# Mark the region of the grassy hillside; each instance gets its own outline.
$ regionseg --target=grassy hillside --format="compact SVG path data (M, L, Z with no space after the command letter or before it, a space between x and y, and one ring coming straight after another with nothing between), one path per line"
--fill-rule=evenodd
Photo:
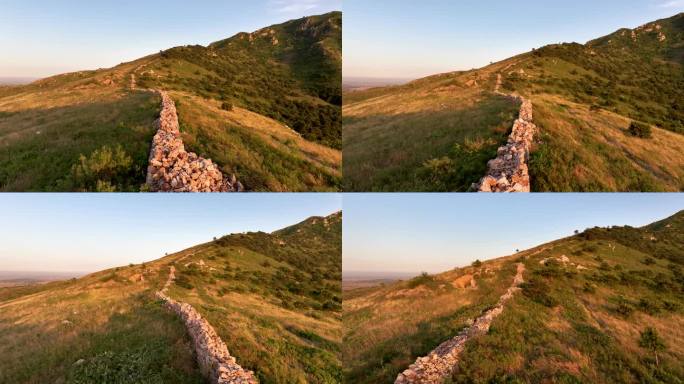
M90 275L80 279L49 284L32 289L0 288L0 382L23 383L54 382L58 383L125 382L156 383L204 383L193 359L190 341L180 320L153 299L154 290L163 285L165 271L154 265L140 265L113 269Z
M680 363L684 357L684 335L681 331L684 324L684 282L682 270L684 211L668 219L642 228L618 227L589 229L574 236L537 247L510 257L499 259L433 276L426 275L395 284L345 292L344 312L345 334L343 355L346 379L361 383L391 383L398 374L416 359L457 333L473 318L484 312L510 284L515 273L514 263L522 261L526 266L523 289L506 304L503 314L494 320L488 334L468 341L457 371L448 383L526 383L549 382L576 383L676 383L684 380L684 370ZM663 343L656 363L654 350L642 346L642 334L646 334L650 326Z
M251 34L244 33L206 47L196 46L177 47L108 69L67 74L45 79L26 86L0 87L0 191L139 191L146 180L147 154L154 131L153 123L159 112L160 97L143 89L156 88L168 90L177 101L182 133L187 149L216 162L225 174L235 174L249 191L337 191L341 186L341 124L341 13L333 13L301 19L267 28ZM136 91L131 86L131 78L136 80Z
M100 189L105 190L114 187L120 191L139 190L144 183L149 146L154 134L154 120L158 117L160 99L157 95L145 92L133 92L114 86L103 84L113 77L102 74L80 73L45 80L23 87L0 90L0 191L63 191L98 190L97 181L101 181Z
M406 86L383 88L345 94L344 113L345 168L352 190L374 189L413 190L420 184L423 190L461 190L465 184L453 174L468 175L473 168L486 169L486 161L478 163L476 156L461 157L466 138L456 136L448 138L456 153L439 162L442 155L414 144L412 156L423 162L423 167L431 170L432 178L420 178L419 165L404 166L403 177L409 180L399 185L383 176L393 168L385 164L404 164L401 138L419 136L427 141L432 131L448 124L450 117L440 116L437 111L453 109L449 102L469 105L484 112L490 120L501 116L501 110L488 111L482 96L493 90L497 73L503 76L503 91L510 93L516 92L530 98L534 105L535 121L540 130L530 163L533 190L541 191L679 191L684 189L684 159L680 150L684 145L684 92L684 47L684 13L671 18L650 23L633 31L625 29L585 44L566 44L550 45L474 71L449 73L420 80ZM471 137L486 137L486 126L478 125L476 121L456 122L459 128ZM386 141L386 149L375 155L376 137L389 136L401 125L397 135ZM651 134L640 137L629 134L632 123L645 125ZM364 156L384 165L378 168L360 165ZM419 122L401 114L402 109L424 116ZM498 137L490 137L491 148L503 142ZM503 127L511 122L501 119ZM434 161L424 162L434 156Z
M468 79L468 75L460 73L432 77L403 86L352 92L345 96L343 148L344 158L344 191L467 191L471 184L479 180L486 171L486 161L496 156L496 149L506 140L517 114L518 104L504 97L499 96L478 87Z
M340 11L327 14L309 17L265 28L250 34L243 33L208 46L189 46L172 48L155 55L155 61L145 67L140 80L143 86L186 91L230 105L237 105L284 123L310 141L318 142L331 147L340 148L341 134L341 45L342 17Z
M154 298L154 294L166 281L170 266L175 265L177 278L168 293L176 300L190 303L212 324L240 365L255 372L261 383L338 383L342 379L339 354L341 334L341 213L325 218L312 218L281 233L246 233L227 236L148 263L112 269L77 279L31 288L0 288L0 382L26 383L41 382L86 383L96 382L183 383L202 383L183 324Z

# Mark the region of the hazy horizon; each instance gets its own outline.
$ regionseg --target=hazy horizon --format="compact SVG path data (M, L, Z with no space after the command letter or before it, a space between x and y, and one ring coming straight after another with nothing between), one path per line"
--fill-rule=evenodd
M251 32L272 25L307 16L341 10L342 0L257 0L249 2L226 2L218 0L204 0L200 2L186 2L178 0L121 1L105 0L94 2L82 0L28 0L20 2L9 0L0 0L0 46L4 49L0 64L0 77L28 77L41 78L69 72L108 68L174 47L186 45L204 45L233 36L240 32Z
M155 260L169 254L211 241L213 237L252 231L271 232L300 222L311 216L324 216L343 209L340 194L267 194L151 194L5 194L0 195L0 209L3 213L0 229L4 239L0 244L0 271L7 272L89 273L115 267Z
M563 42L585 42L611 33L623 27L633 28L658 19L670 17L684 11L684 0L608 0L599 2L584 0L553 4L540 0L505 2L493 0L466 0L455 2L448 0L428 0L418 3L408 0L379 0L372 2L360 0L344 0L344 44L343 77L392 78L420 78L440 73L477 68L517 55L548 44Z
M574 231L596 226L628 225L643 226L670 216L684 209L684 195L676 194L509 194L499 195L477 194L349 194L344 196L343 245L343 274L366 273L370 275L407 273L416 274L422 272L437 273L468 265L477 259L486 260L515 254L516 249L523 250L572 235Z

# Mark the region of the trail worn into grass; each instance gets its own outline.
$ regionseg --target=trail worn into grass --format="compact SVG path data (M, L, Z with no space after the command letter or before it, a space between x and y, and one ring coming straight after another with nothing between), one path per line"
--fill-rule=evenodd
M500 91L502 83L502 77L499 72L496 83L495 93L521 101L519 116L515 122L506 145L498 148L497 157L488 162L488 172L479 183L473 186L479 192L531 192L528 164L532 142L537 128L533 121L532 104L530 100L516 94L507 94Z
M495 307L487 311L473 322L473 325L464 329L455 337L441 344L425 357L419 357L414 364L396 377L395 384L432 384L441 382L453 373L459 361L459 356L465 348L466 342L470 339L487 333L493 320L503 312L505 302L512 298L514 293L520 289L519 285L523 283L524 264L518 262L517 271L512 284L504 295L500 297L499 301Z
M168 290L175 280L175 267L171 265L168 279L162 289L156 293L157 297L165 302L165 306L180 316L185 324L193 342L200 370L212 383L221 384L254 384L258 383L252 372L243 369L230 354L226 345L206 319L202 318L200 314L189 304L175 301L168 296Z

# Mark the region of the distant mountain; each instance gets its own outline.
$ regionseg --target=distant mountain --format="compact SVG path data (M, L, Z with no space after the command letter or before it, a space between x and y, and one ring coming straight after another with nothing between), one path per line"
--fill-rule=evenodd
M350 190L427 191L466 191L486 173L488 161L496 157L498 147L505 143L517 113L513 102L495 91L498 83L503 94L517 93L532 100L534 121L539 129L531 155L530 170L533 191L684 191L684 159L681 149L684 143L684 13L633 29L622 29L610 35L582 44L554 44L475 70L436 75L401 86L345 93L344 158L345 187Z
M225 175L235 175L248 191L338 191L341 181L341 12L334 12L324 15L307 17L262 29L252 33L243 33L207 46L176 47L109 69L71 73L43 79L26 86L0 88L0 187L2 191L85 191L114 189L120 191L138 191L144 183L150 144L155 133L154 121L161 110L159 95L148 90L165 90L176 103L182 139L187 150L216 163Z
M684 380L683 351L684 336L680 331L684 324L684 210L667 219L640 228L628 227L591 228L570 237L547 243L511 256L482 262L436 275L423 275L404 282L344 291L344 317L345 333L342 353L346 381L357 383L394 383L399 374L444 342L456 342L466 335L460 350L449 350L446 343L437 355L418 362L422 367L447 373L442 377L447 383L539 383L554 382L577 383L676 383ZM522 281L515 289L514 276L521 271ZM501 313L491 314L500 305ZM475 327L485 325L483 333ZM451 362L440 368L440 362Z
M332 383L341 381L341 367L339 353L341 338L341 212L327 217L316 217L275 233L246 233L229 235L150 262L111 269L76 279L33 286L0 289L0 382L22 383L45 382L84 383L89 382L204 383L188 333L181 319L163 306L155 294L171 281L166 293L171 299L191 305L213 327L239 365L253 371L260 383ZM172 267L175 271L175 280L169 280Z

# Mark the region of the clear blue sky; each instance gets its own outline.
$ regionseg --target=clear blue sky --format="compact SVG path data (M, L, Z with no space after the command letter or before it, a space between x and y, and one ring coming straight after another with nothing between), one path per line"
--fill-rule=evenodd
M669 216L684 209L684 194L529 194L525 195L445 194L344 194L343 245L343 272L440 272L468 264L477 259L484 260L512 254L518 249L526 249L573 234L574 229L581 230L596 226L623 225L642 226Z
M622 27L634 27L684 11L684 0L519 0L515 1L501 0L344 0L344 77L377 77L416 78L443 72L477 68L547 44L573 41L582 43L613 32Z
M342 206L341 195L324 193L310 194L255 194L0 194L0 232L2 236L0 243L0 271L90 272L123 265L158 259L166 252L176 252L226 234L260 230L270 232L299 222L311 216L325 216L340 210Z
M71 71L109 67L175 46L190 44L206 44L229 37L239 32L251 32L264 27L292 19L341 9L341 0L145 0L0 0L0 77L39 77Z

